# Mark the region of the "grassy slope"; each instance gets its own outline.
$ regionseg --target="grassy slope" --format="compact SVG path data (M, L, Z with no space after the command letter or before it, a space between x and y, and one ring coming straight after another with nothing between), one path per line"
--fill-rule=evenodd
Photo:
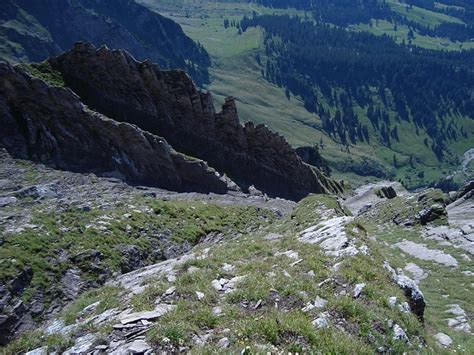
M372 26L365 24L352 25L350 29L370 32L376 35L388 35L394 38L398 44L404 41L408 44L407 36L410 29L405 25L398 24L396 32L394 29L394 24L384 20L380 20L378 21L372 20ZM414 45L429 49L442 50L455 50L466 49L466 50L474 48L474 42L454 42L446 38L441 38L419 35L421 34L415 33L415 38L412 42Z
M394 215L413 216L420 207L414 208L414 199L406 200L403 196L377 204L375 216L371 215L359 217L358 221L366 227L369 235L376 236L377 241L386 246L384 255L393 267L402 269L409 263L414 263L420 267L427 273L427 277L420 282L420 287L424 294L427 301L427 306L425 316L427 330L433 333L443 332L449 335L458 346L457 351L464 353L472 353L474 349L474 338L469 334L451 329L447 325L447 319L455 316L446 313L451 304L459 304L469 315L474 312L472 301L472 277L461 272L473 269L473 261L466 257L466 251L446 245L442 242L422 238L422 229L419 225L411 228L403 228L390 222L390 220ZM430 261L421 260L402 252L393 244L406 240L426 245L428 249L439 250L452 256L458 261L459 267L455 269ZM435 197L440 195L433 191L429 196Z
M28 59L21 44L8 40L6 36L2 36L3 31L14 31L20 36L35 38L39 38L42 42L53 42L50 33L43 27L38 22L35 18L23 10L19 10L14 18L9 19L0 23L0 61L7 61L11 63L27 62Z
M410 350L410 346L392 339L393 334L386 324L389 318L404 328L412 340L412 350L417 348L421 336L427 343L426 353L443 353L436 346L433 340L412 314L404 314L389 306L387 298L394 295L403 300L402 291L390 281L387 273L382 269L383 257L379 248L368 239L360 225L349 225L345 230L354 237L359 238L358 243L367 243L371 250L371 255L361 255L343 260L338 271L332 271L331 266L336 261L322 252L317 245L302 244L296 238L296 233L322 218L318 211L330 209L335 217L345 214L334 198L326 196L312 196L300 202L293 214L234 240L225 240L215 245L200 245L195 252L199 254L206 248L210 247L206 257L185 262L178 270L173 301L177 306L176 310L159 319L151 330L146 333L147 341L156 346L192 346L194 334L204 334L210 330L214 334L205 347L193 349L197 353L218 353L223 351L216 346L217 341L224 336L229 338L231 346L226 353L237 353L248 346L258 353L280 350L291 352L316 352L324 349L325 353L352 354L371 354L381 345L391 347L394 353L403 353ZM164 277L150 279L146 292L128 299L122 290L109 287L86 293L65 310L62 316L68 323L74 323L80 316L83 308L95 302L100 301L96 314L106 309L132 307L136 312L155 308L155 302L172 284ZM7 354L21 352L46 343L63 350L69 343L68 339L47 337L39 332L33 337L27 334L11 344L6 350ZM235 275L247 275L238 285L236 292L225 295L218 294L211 284L211 280ZM356 283L363 282L367 284L360 298L356 299L344 294L331 283L321 286L317 284L332 276L350 292ZM317 329L310 323L323 311L329 312L339 323L326 329ZM324 298L330 302L320 311L301 312L301 308L317 296ZM85 325L86 330L109 334L113 323L96 330L93 325ZM277 252L296 251L302 260L295 265L293 259ZM280 239L270 240L263 238L270 232L279 233ZM222 310L222 316L215 316L212 311L217 304ZM226 262L236 268L230 271L221 269ZM203 292L203 300L198 300L195 291ZM253 308L260 299L261 306Z
M409 8L403 3L398 0L387 0L386 2L391 8L394 12L406 17L410 20L418 22L422 25L432 27L444 23L449 22L454 23L458 23L462 24L464 22L457 18L441 13L436 12L416 6Z

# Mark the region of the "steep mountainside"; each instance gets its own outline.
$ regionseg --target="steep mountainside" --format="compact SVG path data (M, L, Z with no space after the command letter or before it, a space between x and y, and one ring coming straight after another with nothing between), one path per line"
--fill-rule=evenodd
M71 88L93 109L119 121L124 121L135 124L145 130L162 136L178 151L204 160L219 171L226 174L245 190L253 185L258 189L270 195L298 199L311 192L340 191L340 187L322 175L317 169L304 164L284 138L262 125L255 126L251 121L244 126L240 124L234 99L227 98L220 113L215 113L213 101L210 94L198 91L187 75L181 71L163 71L157 66L149 62L139 63L124 51L113 51L105 48L97 49L88 44L78 44L70 51L49 61L52 67L61 73L67 86Z
M166 68L183 68L200 84L208 81L207 67L211 63L205 50L186 36L176 23L132 1L126 0L47 0L43 1L27 0L4 0L0 11L0 59L16 62L32 61L37 62L68 49L77 41L85 40L98 45L105 44L115 48L122 48L127 50L140 60L149 59Z
M127 123L119 123L88 109L73 92L64 88L51 86L40 80L34 79L21 69L5 64L0 64L0 102L1 122L4 128L0 134L0 146L4 147L15 157L42 162L63 169L78 171L88 171L103 175L115 176L136 184L156 186L178 191L225 192L229 189L227 185L214 170L209 168L204 162L187 157L174 151L163 138L151 134Z
M75 299L78 292L103 284L116 272L126 272L188 250L202 238L224 231L233 235L246 225L248 229L254 223L246 219L266 219L273 214L261 209L249 209L191 206L198 210L183 221L181 206L152 204L146 210L154 211L150 218L137 222L135 227L123 225L120 216L130 209L145 187L134 189L132 194L122 198L111 185L117 184L125 195L129 190L120 180L133 184L152 186L180 192L218 193L224 195L218 198L233 204L233 197L223 194L230 193L245 205L267 206L272 203L258 189L270 195L300 199L310 193L341 192L341 187L314 167L305 164L284 139L264 126L240 125L234 101L229 98L220 113L215 113L211 96L198 91L189 77L182 71L164 71L151 62L137 62L124 50L95 49L91 44L78 43L72 51L43 63L13 67L9 64L0 64L0 124L5 128L0 131L1 164L5 180L0 180L0 202L2 231L0 241L0 344L4 345L17 333L36 328L37 321L54 314L68 301ZM58 222L58 234L45 226L37 233L22 235L22 227L9 225L9 211L31 200L37 201L54 198L54 208L65 213L64 220ZM31 160L53 168L110 177L93 193L96 177L54 172L58 179L49 186L44 185L48 170L23 177L19 185L28 184L29 177L38 176L37 185L20 188L8 179L23 172L12 158ZM103 216L117 221L113 234L80 222L91 207L83 205L84 191L74 191L78 200L69 200L64 193L68 183L65 179L76 185L77 181L92 194L96 208L108 210L114 217ZM152 133L164 134L179 148L206 158L250 192L259 196L255 201L244 195L233 181L208 166L206 162L176 152L165 139ZM106 116L86 106L67 84L83 93L86 88L97 100L89 103L110 115ZM34 223L45 211L41 208L25 215L22 223ZM82 225L74 234L66 226L68 217ZM95 73L84 77L91 86L84 86L76 73ZM5 245L3 235L12 237L10 246ZM164 226L161 222L162 208L167 221ZM293 204L283 200L275 206ZM156 192L143 195L153 198ZM87 103L92 96L82 97Z
M180 23L189 36L203 44L212 57L211 80L208 89L221 101L229 91L235 93L242 118L252 117L282 134L295 147L312 147L317 145L322 156L329 162L334 174L362 182L372 181L376 178L395 178L411 189L432 185L460 170L463 154L471 148L474 129L472 111L473 43L468 39L457 40L457 34L469 32L471 5L460 0L444 4L427 1L330 1L203 1L187 4L183 0L171 3L152 0L140 0L140 2ZM468 176L463 172L451 180L459 186ZM444 33L449 28L457 30Z
M407 353L448 354L456 352L470 354L474 349L472 326L473 189L472 183L450 197L436 190L408 193L398 184L386 182L361 188L345 201L326 195L313 195L297 203L278 199L241 195L209 195L173 193L153 188L134 188L117 180L53 170L27 161L15 160L2 151L0 155L0 314L0 344L10 343L1 352L10 355L34 350L38 353L63 352L74 354L177 352L208 353L314 352L346 354Z

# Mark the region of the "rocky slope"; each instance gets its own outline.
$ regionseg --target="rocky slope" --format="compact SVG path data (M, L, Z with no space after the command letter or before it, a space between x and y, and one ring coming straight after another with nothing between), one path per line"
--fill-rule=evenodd
M323 351L338 353L399 353L420 351L430 353L471 352L473 348L471 328L472 254L472 186L449 197L435 190L412 194L390 183L360 188L354 197L344 200L325 195L312 195L298 203L235 193L228 195L210 195L173 193L153 188L134 188L117 180L53 170L30 162L15 160L2 152L0 175L1 280L0 297L2 340L4 344L16 332L28 332L3 349L5 353L64 351L68 354L82 353L223 352L300 352ZM419 219L439 204L444 211L428 222Z
M188 251L200 241L235 237L244 232L254 230L261 223L267 223L291 210L294 203L281 200L270 200L257 196L249 197L237 192L232 195L222 195L190 193L175 193L154 188L134 188L115 178L98 178L92 174L87 175L55 170L31 162L12 159L6 151L0 150L0 344L4 345L16 334L36 329L42 319L50 318L81 293L93 287L98 287L115 275L160 261L178 256Z
M97 49L87 43L79 43L70 51L48 61L52 67L61 73L67 86L73 89L85 103L95 110L117 120L132 123L152 133L161 135L177 150L204 160L219 171L226 174L246 190L251 185L270 195L296 199L301 198L311 192L340 192L341 188L318 171L303 163L283 137L271 131L263 125L247 123L243 127L239 122L235 100L231 98L227 99L220 112L215 112L211 95L198 90L183 71L164 71L150 62L137 62L125 51L103 48Z
M210 62L207 52L186 36L176 23L147 9L133 1L125 0L74 0L70 1L54 0L37 1L33 0L4 0L0 12L0 37L3 43L0 47L0 58L12 61L40 61L68 49L78 40L86 40L98 45L106 44L118 48L124 48L140 59L148 58L167 68L185 68L199 84L209 81L207 70Z
M5 147L14 157L42 162L59 168L75 171L88 171L103 175L117 176L132 183L156 186L178 191L225 192L229 189L223 178L201 161L176 153L163 138L151 134L127 123L119 123L88 109L69 89L51 86L40 80L33 78L19 68L8 65L0 65L0 100L1 122L4 127L0 134L0 146Z

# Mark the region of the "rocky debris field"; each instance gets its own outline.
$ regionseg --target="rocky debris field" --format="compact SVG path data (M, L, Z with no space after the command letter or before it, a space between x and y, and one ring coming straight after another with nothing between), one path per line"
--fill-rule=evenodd
M202 240L215 241L225 238L234 238L276 218L280 218L291 211L295 203L289 201L270 199L261 194L251 196L237 193L230 195L187 193L180 194L159 189L143 187L132 187L116 179L59 171L25 161L12 159L5 151L0 151L0 313L0 343L4 345L14 334L37 328L38 322L55 314L66 304L88 289L100 286L115 275L126 272L185 253Z
M118 180L54 170L10 157L2 152L0 178L0 227L2 231L0 307L4 353L44 354L56 351L68 354L214 352L294 352L305 353L323 349L330 353L410 353L418 351L430 353L473 352L472 303L473 275L471 234L472 189L448 196L436 190L413 193L382 183L357 190L358 195L344 199L323 195L312 195L296 203L263 195L175 193L157 189L129 186ZM419 217L433 208L429 221Z

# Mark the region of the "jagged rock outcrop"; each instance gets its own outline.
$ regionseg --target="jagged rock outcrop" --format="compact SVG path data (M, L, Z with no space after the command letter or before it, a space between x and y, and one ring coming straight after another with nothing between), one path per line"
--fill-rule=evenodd
M393 281L396 282L403 291L408 302L411 310L422 322L424 319L424 313L426 305L425 299L423 294L420 290L416 282L411 279L405 275L397 273L390 265L388 262L384 262L384 268L390 274Z
M135 184L155 186L177 191L193 191L222 193L228 191L227 183L213 169L209 168L205 162L187 157L174 151L165 140L128 123L119 123L89 109L80 101L79 97L68 89L51 86L40 80L33 78L20 69L3 63L0 67L0 121L3 128L0 132L0 145L6 148L12 156L41 162L57 168L80 172L85 171L118 177Z
M341 187L328 179L316 169L303 163L283 137L271 131L263 125L246 124L242 126L239 121L235 99L227 98L220 113L215 112L211 94L199 91L185 72L177 70L165 71L148 61L138 62L124 50L110 50L105 47L98 49L87 43L78 43L72 50L49 61L53 68L61 72L67 85L77 93L85 103L95 110L116 120L132 123L152 133L161 135L177 150L204 160L219 171L226 174L245 189L252 185L269 195L297 199L304 197L309 193L337 192Z
M33 274L31 267L25 267L19 274L7 283L0 282L0 346L5 345L8 341L12 333L20 331L31 330L34 325L30 314L28 314L27 309L21 297L24 289L28 287L31 281Z

